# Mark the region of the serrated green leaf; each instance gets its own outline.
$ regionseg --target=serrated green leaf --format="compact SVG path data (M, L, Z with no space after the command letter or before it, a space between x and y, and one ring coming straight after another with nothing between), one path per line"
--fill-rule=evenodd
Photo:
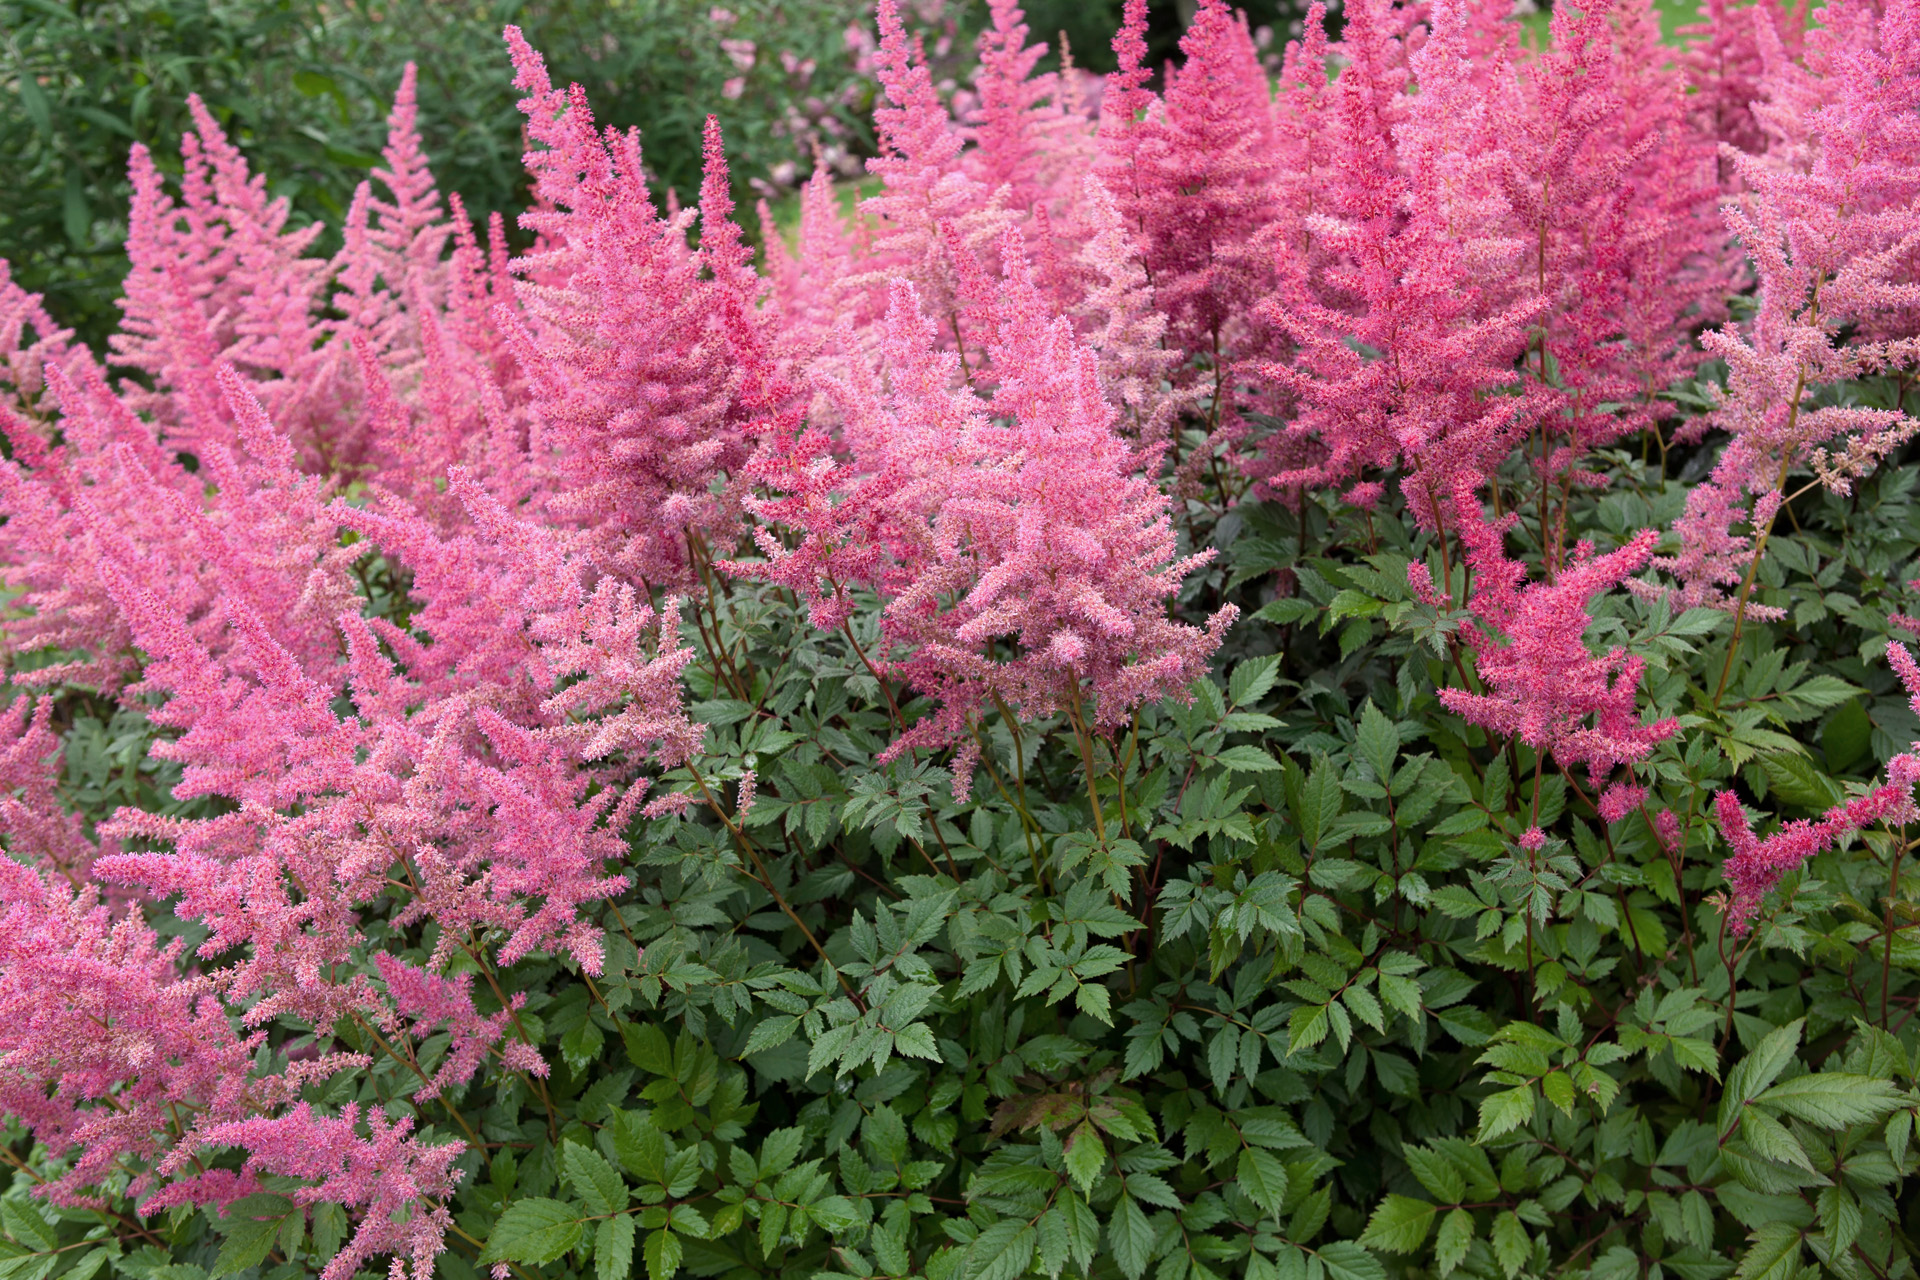
M1140 1280L1152 1258L1153 1231L1144 1213L1131 1195L1123 1194L1111 1214L1108 1223L1107 1234L1116 1262L1128 1280Z
M1228 694L1230 704L1235 707L1246 707L1255 704L1271 690L1278 677L1282 655L1272 654L1238 663L1230 676Z
M1822 746L1828 769L1834 773L1844 773L1866 758L1871 747L1873 723L1859 700L1849 700L1837 709L1822 730Z
M1082 1121L1068 1137L1065 1147L1065 1168L1078 1186L1083 1195L1091 1191L1093 1184L1101 1175L1107 1165L1107 1150L1091 1121Z
M1277 771L1282 767L1271 755L1257 747L1249 745L1238 745L1223 750L1214 757L1215 763L1225 768L1228 772L1259 773Z
M1516 1276L1532 1252L1531 1238L1516 1214L1511 1211L1503 1211L1494 1218L1490 1234L1490 1239L1496 1260L1509 1278Z
M1432 1227L1438 1209L1434 1204L1391 1193L1374 1211L1359 1241L1363 1246L1398 1253L1413 1253L1424 1243Z
M1270 1152L1253 1146L1242 1149L1237 1168L1237 1176L1240 1187L1254 1203L1269 1215L1277 1215L1287 1193L1288 1179L1285 1167L1281 1160Z
M1399 747L1399 735L1396 725L1369 699L1363 707L1356 733L1355 746L1358 755L1373 771L1374 778L1384 784L1392 777L1392 764Z
M209 1275L218 1278L256 1266L266 1259L287 1215L283 1213L274 1217L240 1216L228 1224L224 1243ZM53 1248L51 1242L41 1248Z
M1771 1031L1753 1051L1734 1066L1729 1073L1720 1108L1720 1132L1730 1131L1744 1105L1768 1087L1792 1059L1804 1027L1804 1019L1797 1019Z
M622 1178L600 1154L572 1141L562 1143L562 1167L569 1183L594 1217L618 1213L628 1205L628 1191Z
M1361 1245L1350 1241L1335 1241L1318 1249L1316 1255L1330 1280L1385 1280L1385 1270L1381 1263Z
M964 1274L968 1280L1016 1280L1025 1273L1035 1251L1036 1235L1034 1228L1019 1220L1009 1219L994 1224L981 1231L968 1248L964 1262Z
M1778 1108L1798 1118L1829 1129L1838 1129L1879 1119L1900 1106L1900 1096L1890 1081L1845 1073L1822 1073L1793 1078L1775 1085L1753 1099L1754 1105Z
M1778 1223L1766 1223L1750 1236L1748 1247L1734 1274L1736 1280L1794 1280L1799 1270L1800 1232L1793 1227Z
M671 1046L663 1030L652 1023L628 1023L621 1029L628 1057L634 1065L655 1076L668 1077L673 1076L673 1056Z
M1839 803L1842 798L1840 787L1817 769L1807 756L1795 754L1768 754L1760 757L1759 762L1767 778L1770 789L1780 800L1806 809L1825 810Z
M744 1058L775 1048L789 1040L802 1023L800 1017L773 1015L757 1023L750 1034L746 1045L739 1053Z
M594 1251L596 1280L627 1280L631 1273L635 1249L636 1225L632 1214L623 1213L599 1223L596 1233Z
M1534 1112L1534 1094L1528 1086L1523 1085L1491 1094L1481 1102L1479 1111L1480 1127L1476 1140L1483 1143L1530 1122Z
M1474 1221L1471 1212L1461 1208L1455 1208L1442 1220L1435 1242L1435 1262L1440 1275L1444 1277L1457 1268L1466 1256L1474 1236Z
M1814 1172L1814 1166L1801 1144L1785 1126L1765 1112L1751 1108L1742 1113L1739 1129L1741 1136L1756 1154L1766 1159L1796 1166L1810 1173Z
M1456 1204L1466 1200L1467 1188L1465 1175L1456 1165L1437 1152L1423 1147L1408 1145L1401 1152L1418 1182L1441 1204Z
M678 1236L668 1230L660 1229L650 1233L645 1241L644 1256L649 1280L668 1280L679 1271L683 1254L683 1246Z
M552 1199L535 1197L517 1200L507 1206L495 1226L479 1259L481 1263L514 1262L542 1265L559 1258L578 1243L583 1231L579 1210L575 1207Z

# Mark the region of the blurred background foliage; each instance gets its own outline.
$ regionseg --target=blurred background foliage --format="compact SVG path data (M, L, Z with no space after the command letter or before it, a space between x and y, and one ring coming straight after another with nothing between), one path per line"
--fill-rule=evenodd
M546 55L555 80L585 84L604 123L638 127L657 186L691 200L700 183L700 127L710 110L721 117L737 181L772 194L809 168L815 147L849 173L870 150L871 85L863 56L871 44L863 0L493 0L0 0L0 252L25 288L44 293L55 318L97 344L115 327L129 193L125 167L131 143L142 140L175 172L188 92L199 92L277 193L289 197L296 222L319 220L336 229L356 186L378 160L390 99L407 60L419 63L420 127L442 189L460 192L478 221L496 209L511 215L524 205L519 116L500 29L515 21Z

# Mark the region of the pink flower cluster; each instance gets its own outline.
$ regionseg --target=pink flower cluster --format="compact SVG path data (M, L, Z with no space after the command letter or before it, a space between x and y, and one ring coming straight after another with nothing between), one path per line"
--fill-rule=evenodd
M1708 481L1689 492L1678 554L1660 563L1681 580L1681 604L1744 605L1730 589L1746 579L1754 544L1778 515L1790 472L1804 468L1837 494L1920 431L1920 421L1900 410L1817 402L1818 389L1837 380L1910 367L1920 355L1920 36L1920 12L1911 4L1872 5L1845 1L1828 5L1796 57L1797 35L1782 31L1761 5L1749 12L1748 28L1761 64L1751 126L1716 105L1722 128L1741 141L1756 129L1768 142L1763 152L1724 152L1741 197L1728 216L1758 276L1758 311L1750 327L1709 332L1703 344L1729 366L1728 385L1712 421L1732 434Z
M1636 764L1679 727L1674 719L1643 726L1635 703L1644 662L1618 648L1596 658L1584 642L1590 600L1646 565L1659 535L1645 529L1625 547L1601 556L1583 543L1552 582L1521 583L1524 567L1503 555L1498 532L1474 521L1465 524L1475 585L1471 602L1475 620L1465 632L1487 692L1450 688L1439 692L1443 705L1479 725L1554 755L1562 766L1585 764L1595 784L1605 781L1618 766ZM1617 783L1599 802L1607 821L1617 821L1629 806L1630 787ZM1424 594L1436 599L1430 579L1420 585ZM1488 631L1494 627L1507 638L1504 644Z
M1914 749L1896 756L1887 764L1887 781L1827 811L1819 820L1791 820L1764 839L1756 838L1736 794L1724 790L1715 795L1716 818L1731 851L1721 869L1730 887L1729 917L1734 932L1746 932L1765 895L1785 876L1847 835L1880 822L1905 823L1920 818L1920 809L1915 808L1914 787L1920 780L1920 743ZM1888 645L1887 658L1905 687L1916 714L1920 714L1920 666L1906 647L1896 641Z

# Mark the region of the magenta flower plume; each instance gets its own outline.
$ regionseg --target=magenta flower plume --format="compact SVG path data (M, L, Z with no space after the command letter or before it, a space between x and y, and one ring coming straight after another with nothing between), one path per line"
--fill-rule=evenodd
M1732 932L1745 933L1766 894L1786 875L1848 834L1879 821L1910 800L1898 787L1886 786L1831 809L1819 819L1791 821L1763 840L1754 836L1738 798L1728 790L1715 795L1715 816L1731 851L1721 868L1732 892L1728 910Z
M77 891L63 880L0 857L0 1110L30 1127L40 1141L73 1163L40 1193L59 1204L100 1204L96 1190L120 1167L133 1172L132 1194L150 1196L165 1158L190 1136L180 1125L241 1119L250 1112L251 1058L262 1036L235 1036L211 980L178 975L179 942L163 946L136 913L115 921L92 888Z
M20 696L0 713L0 829L5 832L7 850L14 860L42 872L61 876L76 888L85 886L98 848L85 837L79 817L65 809L57 790L63 755L60 738L51 730L53 702Z
M70 351L71 331L59 328L44 309L42 295L28 293L12 279L11 267L0 258L0 411L26 412L36 402L44 386L43 368L50 363L64 363Z
M545 1076L549 1070L535 1049L513 1038L511 1009L484 1016L474 1007L472 991L474 975L468 971L450 979L413 966L383 951L374 958L398 1017L408 1026L414 1040L422 1042L441 1029L449 1038L448 1052L433 1076L413 1096L421 1102L461 1088L480 1070L490 1052L497 1055L503 1068ZM512 1010L525 1004L524 995L516 997Z
M524 315L500 318L528 379L537 425L534 457L553 466L560 485L548 503L556 516L590 532L596 563L636 584L692 585L691 538L729 547L737 535L739 510L735 487L711 490L745 462L750 447L740 428L722 318L728 301L755 287L742 281L742 260L716 134L711 134L699 255L686 247L693 211L661 216L648 192L636 136L596 130L582 90L555 91L540 57L513 27L506 29L533 149L526 157L539 207L521 216L522 225L540 237L534 249L516 263Z
M881 39L875 65L883 95L873 112L880 153L867 162L868 171L881 180L881 192L862 201L861 212L873 222L856 281L863 288L883 292L896 275L913 281L927 306L943 318L943 329L959 330L959 285L940 225L949 222L962 242L972 249L987 245L1013 220L1010 209L998 201L994 190L970 175L960 161L964 138L937 92L922 48L906 34L895 0L879 0L874 9Z
M973 717L996 704L1029 719L1068 709L1102 732L1118 727L1144 701L1180 693L1200 672L1235 615L1229 606L1203 630L1169 621L1165 610L1181 579L1206 558L1176 556L1167 500L1139 473L1142 457L1115 429L1115 412L1103 396L1098 359L1065 318L1051 315L1028 266L1020 236L1011 233L1000 254L1009 267L993 311L994 337L989 354L1000 380L989 402L950 389L958 357L936 350L933 327L909 284L897 284L886 339L893 388L884 399L861 377L837 391L860 470L837 466L820 437L798 436L763 464L762 477L782 488L758 507L767 518L791 521L801 545L792 551L764 537L773 575L810 599L816 622L835 626L846 618L844 591L856 582L877 587L883 599L882 632L892 671L937 702L938 710L894 740L885 759L913 748L962 744L955 795L970 787Z
M1721 867L1730 888L1728 911L1730 926L1735 933L1746 933L1764 898L1781 879L1849 834L1882 821L1905 823L1920 817L1914 803L1914 787L1920 780L1920 749L1911 749L1888 761L1887 781L1827 811L1820 819L1790 821L1762 840L1754 835L1738 798L1728 790L1715 795L1716 818L1731 851ZM1896 641L1888 645L1887 657L1906 690L1916 711L1920 715L1920 666L1905 646Z
M1188 351L1239 352L1248 344L1241 332L1251 301L1267 288L1272 266L1258 234L1275 215L1276 139L1266 84L1243 19L1220 0L1203 0L1181 44L1185 63L1170 75L1164 100L1156 101L1145 88L1144 4L1127 6L1126 24L1114 42L1121 65L1107 91L1097 172L1140 237L1144 264L1153 277L1158 305L1171 319L1170 339Z
M1463 509L1461 522L1475 581L1471 604L1476 620L1465 629L1486 693L1450 688L1440 691L1442 704L1474 724L1552 754L1564 768L1584 763L1597 784L1621 764L1635 764L1679 728L1675 720L1642 725L1636 702L1644 661L1617 648L1597 657L1585 646L1589 601L1647 565L1659 534L1645 529L1621 549L1597 557L1584 545L1552 581L1522 584L1523 567L1502 554L1499 528L1489 527Z
M1060 135L1069 121L1061 108L1059 78L1055 75L1035 75L1035 66L1049 51L1046 43L1027 44L1029 30L1017 0L989 0L989 22L979 36L979 68L975 81L979 102L970 134L975 145L966 154L966 169L988 192L1005 192L1004 201L1014 210L1029 211L1066 193L1054 190L1059 175L1073 172L1073 161L1080 159Z
M1772 525L1790 472L1807 468L1830 492L1848 494L1854 481L1920 432L1920 420L1899 409L1817 401L1823 385L1912 365L1920 328L1920 168L1913 120L1920 103L1920 64L1913 40L1914 8L1890 5L1884 20L1859 6L1835 7L1829 27L1809 38L1805 66L1790 62L1768 23L1755 22L1767 59L1766 100L1755 108L1772 145L1766 155L1729 152L1737 178L1750 194L1728 217L1757 272L1759 305L1751 325L1713 330L1701 339L1707 350L1728 364L1727 387L1711 420L1731 434L1709 480L1689 492L1680 553L1660 564L1681 581L1680 601L1766 614L1726 589L1745 577L1750 536L1732 531L1743 522L1760 531Z
M240 1178L250 1183L267 1174L310 1182L291 1194L297 1204L336 1203L361 1211L354 1234L321 1271L321 1280L347 1280L363 1262L381 1254L393 1256L393 1280L429 1280L452 1218L445 1204L462 1174L453 1165L463 1148L459 1142L427 1147L412 1135L412 1117L391 1121L378 1109L369 1108L363 1117L368 1136L361 1137L362 1114L358 1104L346 1103L337 1117L316 1116L304 1101L278 1117L254 1117L204 1126L197 1135L200 1145L239 1148L247 1153ZM192 1203L201 1188L221 1188L226 1199L236 1198L223 1186L233 1178L217 1170L183 1178L148 1202L153 1209L172 1203Z

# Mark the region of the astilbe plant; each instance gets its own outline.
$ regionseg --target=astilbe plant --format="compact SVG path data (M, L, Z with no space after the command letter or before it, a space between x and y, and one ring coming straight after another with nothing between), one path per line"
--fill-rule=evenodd
M1492 0L1354 0L1334 35L1316 3L1270 79L1264 36L1221 0L1200 0L1171 64L1153 65L1144 0L1126 3L1098 107L1013 0L991 0L967 93L943 83L958 27L881 0L873 26L875 186L849 208L823 164L789 228L763 205L760 257L738 223L721 125L709 118L697 201L654 189L637 134L604 125L513 27L502 66L522 95L531 201L515 239L436 187L417 123L431 74L400 79L383 151L327 259L198 98L175 179L134 149L124 329L104 354L81 347L0 267L0 634L9 698L0 725L0 1111L7 1118L0 1272L37 1280L471 1276L1228 1277L1383 1280L1392 1255L1432 1275L1795 1275L1806 1253L1839 1276L1909 1274L1920 886L1913 867L1920 670L1897 633L1915 631L1920 5L1839 0L1802 19L1712 3L1697 45L1670 56L1646 0L1558 7L1537 47Z

